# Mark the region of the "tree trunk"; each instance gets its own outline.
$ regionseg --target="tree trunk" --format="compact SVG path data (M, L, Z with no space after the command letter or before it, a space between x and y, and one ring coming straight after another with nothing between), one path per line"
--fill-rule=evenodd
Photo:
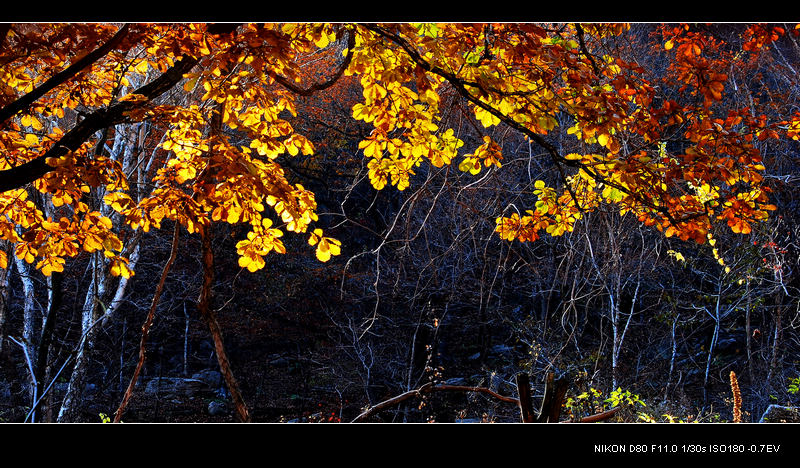
M210 225L204 225L200 231L202 248L203 282L197 306L201 316L207 324L215 345L215 353L217 357L221 372L224 377L235 408L237 417L240 422L251 422L250 414L240 391L238 383L233 374L225 349L221 330L215 314L211 308L212 294L212 287L214 278L213 263L213 252L211 241Z
M129 278L120 277L112 299L108 298L111 275L101 254L97 252L92 255L92 278L88 287L81 312L82 338L78 345L76 357L69 383L58 416L59 422L74 421L77 414L78 407L83 400L82 396L86 381L86 372L97 334L97 325L102 326L113 317L124 296ZM135 174L131 181L138 187L142 180L139 172L131 170L139 164L132 149L143 143L140 133L141 125L121 125L116 128L113 146L110 150L111 159L121 161L124 172ZM142 235L139 230L125 246L125 253L129 252L129 268L134 270L139 257L139 243ZM117 216L108 205L103 204L99 209L102 214L113 219ZM105 138L98 143L97 151L99 155L105 148ZM104 192L97 193L96 200L101 199Z
M63 296L62 289L63 273L54 271L48 279L48 305L42 328L40 343L37 350L37 357L34 378L39 388L45 389L45 380L48 368L48 360L56 322L58 313L61 306ZM34 411L41 403L41 399L34 403Z
M0 355L2 355L3 347L5 339L5 327L9 290L10 270L12 265L8 264L7 268L0 269ZM0 243L0 250L4 251L8 255L11 250L10 245L7 241L2 240Z
M135 385L144 363L146 352L146 345L149 333L160 298L163 291L167 276L177 255L180 225L177 221L175 223L171 247L170 256L167 261L162 270L159 282L156 288L148 315L142 327L142 332L139 349L139 360L120 404L114 415L114 423L120 422L122 416L132 395Z
M96 319L98 304L105 293L107 280L99 255L96 252L93 256L93 270L92 279L86 294L81 312L81 324L82 338L79 342L75 361L71 375L58 417L58 422L76 422L78 407L83 400L82 396L89 359L88 354L93 347L97 328L93 326Z
M22 339L31 355L29 357L33 363L36 361L35 352L35 345L37 341L35 330L35 290L33 281L31 276L32 268L26 261L15 256L14 258L16 268L22 283L24 299L23 308ZM29 379L32 386L34 382L34 375L30 374Z

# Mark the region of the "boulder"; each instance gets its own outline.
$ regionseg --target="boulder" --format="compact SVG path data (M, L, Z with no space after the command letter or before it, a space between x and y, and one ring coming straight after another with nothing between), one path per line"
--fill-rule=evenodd
M219 416L226 415L230 412L226 403L214 400L209 403L207 409L208 414L212 416Z
M213 389L203 380L192 378L168 377L161 377L149 380L145 388L145 394L157 396L170 399L193 399L199 397L205 397L214 395Z
M204 369L192 375L192 379L200 380L206 383L210 388L215 389L221 387L223 383L223 379L220 372L212 369Z

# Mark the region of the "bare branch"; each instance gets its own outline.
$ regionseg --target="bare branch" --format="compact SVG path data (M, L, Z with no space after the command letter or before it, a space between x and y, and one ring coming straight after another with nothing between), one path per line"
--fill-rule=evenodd
M413 397L419 397L430 392L445 391L472 392L485 394L504 402L516 404L519 404L519 400L515 398L502 395L495 392L487 388L480 387L440 384L427 383L419 388L405 392L401 394L372 406L357 416L352 422L357 422L362 421L377 413L400 403Z

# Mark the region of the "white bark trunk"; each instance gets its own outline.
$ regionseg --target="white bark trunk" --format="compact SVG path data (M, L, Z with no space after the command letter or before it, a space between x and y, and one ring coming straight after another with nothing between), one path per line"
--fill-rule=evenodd
M5 328L7 307L9 291L9 283L11 266L10 264L5 268L0 270L0 355L2 354L5 337ZM0 250L5 251L8 257L10 250L8 241L0 241Z

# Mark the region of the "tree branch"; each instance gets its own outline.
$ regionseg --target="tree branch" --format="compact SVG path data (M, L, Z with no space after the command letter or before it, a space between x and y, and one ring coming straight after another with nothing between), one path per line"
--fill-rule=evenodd
M486 394L501 401L509 403L518 404L519 400L515 398L504 396L484 387L478 387L454 385L427 383L419 388L405 392L401 394L372 406L364 411L351 421L356 422L362 421L371 416L390 407L395 406L404 401L413 397L418 397L428 393L439 391L448 391L473 392Z
M350 64L352 57L352 52L355 45L355 33L352 31L348 31L347 52L344 60L336 71L329 79L324 82L314 84L306 88L300 88L290 81L271 70L267 69L265 73L287 89L296 94L303 96L308 96L318 91L324 90L336 83Z
M609 410L582 418L575 422L582 423L591 423L598 422L609 419L615 415L620 409L620 407L616 407Z
M575 26L578 37L580 49L583 54L587 57L593 70L596 75L600 75L600 71L593 57L589 52L584 39L585 32L581 24L576 22L574 26Z

